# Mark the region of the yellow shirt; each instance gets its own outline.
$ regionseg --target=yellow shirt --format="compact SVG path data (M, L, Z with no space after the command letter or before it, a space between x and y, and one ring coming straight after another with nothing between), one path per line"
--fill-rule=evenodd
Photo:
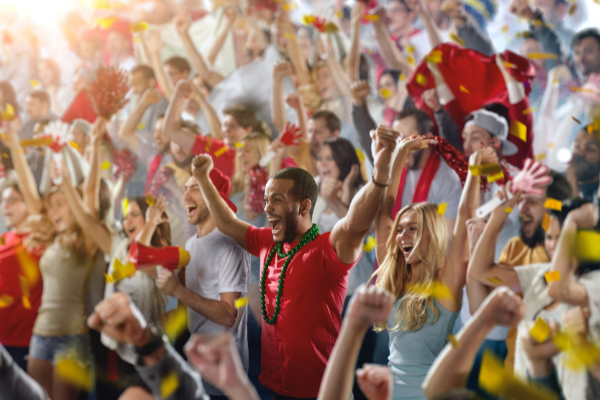
M519 236L511 238L504 248L499 258L498 263L512 268L519 266L537 263L544 263L551 262L543 244L536 245L533 249L526 245ZM506 338L507 352L507 356L505 360L505 367L512 370L514 365L517 330L516 328L510 328Z

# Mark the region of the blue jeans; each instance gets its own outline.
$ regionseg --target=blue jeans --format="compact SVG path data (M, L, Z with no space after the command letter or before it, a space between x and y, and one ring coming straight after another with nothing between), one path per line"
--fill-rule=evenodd
M71 352L75 355L76 359L88 365L91 357L91 347L89 334L85 334L48 337L40 336L33 334L30 344L30 357L41 360L50 361L55 364L60 357L67 355Z

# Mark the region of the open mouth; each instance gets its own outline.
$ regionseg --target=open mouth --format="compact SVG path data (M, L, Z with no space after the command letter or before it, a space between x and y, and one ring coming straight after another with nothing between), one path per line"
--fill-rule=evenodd
M272 231L273 235L276 235L280 233L283 229L283 222L281 218L275 217L268 217L269 221L270 225L271 223Z
M331 171L324 171L322 174L323 178L326 178L330 176L331 175Z
M193 216L197 209L197 207L196 205L192 205L188 204L187 206L186 204L187 215L188 217Z
M414 246L410 245L403 245L402 248L402 252L404 253L405 259L408 259L413 250Z

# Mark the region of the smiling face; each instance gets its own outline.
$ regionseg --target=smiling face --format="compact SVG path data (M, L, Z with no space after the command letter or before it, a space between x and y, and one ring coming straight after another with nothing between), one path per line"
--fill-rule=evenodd
M467 159L474 153L484 147L485 143L489 143L492 139L492 135L486 130L482 128L475 125L469 125L464 128L462 133L463 143L463 153Z
M9 187L3 190L0 205L0 209L5 226L10 229L15 228L24 222L28 215L27 206L22 196L19 191L12 187Z
M260 157L255 145L249 140L242 141L244 146L238 149L237 155L240 161L240 165L243 171L247 172L253 167L259 163Z
M330 145L323 145L320 149L318 154L317 161L317 169L320 176L322 180L326 178L333 178L339 181L340 174L340 170L338 166L333 157Z
M301 203L294 198L290 193L294 184L294 180L284 179L271 179L267 184L265 190L265 212L272 228L273 239L276 244L280 244L292 242L298 233L298 227L301 217Z
M409 10L407 6L399 1L396 0L388 2L387 7L387 13L390 20L389 25L389 29L392 34L397 34L407 29L411 26L413 21L415 17L415 14Z
M332 100L339 96L339 92L338 91L330 69L328 65L319 67L316 74L316 83L320 94L322 99L326 101L328 100Z
M573 53L575 65L577 69L582 75L586 77L591 74L600 72L600 43L593 37L586 37L573 46Z
M141 231L144 227L146 223L145 218L137 202L133 200L129 202L128 207L125 214L126 216L122 221L123 229L130 240L135 240L137 236Z
M173 155L173 160L178 167L185 169L191 168L191 163L193 156L190 150L183 147L172 141L170 143L170 150L172 157Z
M545 204L545 198L528 195L523 195L518 206L519 217L521 224L522 232L526 238L532 238L536 232L537 229L541 226L545 213L544 202Z
M319 154L320 149L324 141L331 138L335 136L333 132L331 132L327 126L327 120L324 118L320 118L312 119L312 118L308 120L307 127L308 134L312 152L315 156Z
M69 207L66 197L62 191L58 191L52 194L51 194L48 201L47 214L56 232L61 233L72 227L75 223L73 215Z
M600 145L597 134L589 134L584 128L577 133L572 145L572 153L573 155L572 164L574 168L577 179L581 181L585 181L593 179L597 179L600 173Z
M210 214L203 197L197 179L191 176L184 187L184 203L187 213L187 222L193 225L197 225L205 221L210 215Z
M430 238L429 233L426 227L423 227L420 241L418 236L419 224L417 213L415 210L409 209L404 212L400 218L398 226L398 231L396 237L396 241L400 251L404 256L406 263L413 266L420 263L425 256L430 242ZM415 247L419 241L418 247Z
M545 242L544 242L546 250L551 260L553 259L561 229L558 218L556 217L552 217L551 222L548 229L545 234Z
M224 140L228 148L235 148L235 143L240 142L242 138L252 132L252 127L245 128L240 125L234 117L230 114L225 114L223 118L222 128L222 132Z
M162 126L163 118L158 118L155 124L154 129L153 139L154 141L155 147L158 153L163 153L167 151L170 147L170 142L168 138L162 133Z

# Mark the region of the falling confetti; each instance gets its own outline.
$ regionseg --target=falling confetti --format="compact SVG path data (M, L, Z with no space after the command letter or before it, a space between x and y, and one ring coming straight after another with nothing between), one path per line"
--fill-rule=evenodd
M6 240L4 236L0 236L0 246L5 246L6 244Z
M589 88L572 86L571 85L570 90L573 92L579 92L586 93L595 94L595 92L593 89Z
M463 85L459 85L459 89L463 92L469 94L470 94L469 90L464 87Z
M445 215L446 210L448 205L447 202L445 202L440 204L439 204L437 208L437 213L440 215Z
M464 47L465 47L465 41L461 38L455 33L451 33L450 35L450 39L455 42L459 44Z
M428 81L428 79L420 73L417 73L416 77L416 81L419 85L424 86L426 86Z
M505 62L504 64L506 68L513 69L517 68L516 67L516 65L508 62Z
M106 283L110 284L115 282L114 278L110 275L106 274L103 275L105 275Z
M248 303L248 297L246 296L235 300L235 308L238 309L239 309L247 305Z
M373 236L369 236L366 241L366 242L363 246L363 251L369 253L375 249L377 244L375 238L374 240Z
M218 157L222 155L228 151L228 148L225 146L224 146L219 149L215 151L215 157Z
M446 336L446 337L449 343L451 344L452 348L459 348L461 347L459 342L455 335L451 334L450 334Z
M115 257L113 265L114 272L112 273L112 277L114 280L116 282L129 277L135 274L136 270L134 264L130 262L124 265L119 259Z
M497 277L487 277L489 278L485 278L490 282L494 284L499 285L500 285L504 284L503 280Z
M410 53L414 53L415 51L415 47L411 45L409 45L408 47L407 45L406 51Z
M137 129L141 131L142 130L145 128L145 123L141 122L137 125Z
M154 206L155 204L155 199L151 194L147 194L145 199L146 203L150 206Z
M179 379L177 374L174 370L173 372L171 372L162 379L160 389L162 399L167 399L176 391L179 386Z
M537 107L533 107L522 111L522 115L527 115L531 113L535 112L539 109Z
M536 161L540 161L546 158L546 153L543 153L536 155Z
M356 148L355 150L358 158L361 163L365 161L365 156L363 152L360 149Z
M0 295L0 308L2 308L10 306L13 302L13 298L10 296L6 295L2 295L1 297Z
M582 230L577 232L576 241L577 245L575 249L575 255L578 260L585 261L590 261L595 262L600 261L600 235L596 232L589 230Z
M110 169L112 164L108 161L105 161L101 163L101 169L104 170L108 170Z
M439 299L450 299L454 298L453 294L447 286L440 282L435 282L433 283L420 283L408 285L407 290L411 291L418 295L425 297L430 297L432 296Z
M33 89L37 89L41 87L41 83L39 81L35 80L32 80L31 79L30 84Z
M243 148L244 146L243 142L236 142L235 145L236 148Z
M510 133L513 135L519 138L526 143L527 139L527 127L522 123L516 120L511 121Z
M5 108L0 113L0 119L3 121L11 121L16 118L16 113L14 108L11 104L7 103L6 102Z
M52 145L53 141L54 140L50 137L39 137L41 138L27 139L21 139L20 142L21 147L36 147L47 146Z
M103 30L109 29L117 20L117 18L115 17L111 17L109 18L97 18L96 21L99 27Z
M530 59L539 59L543 60L548 59L558 59L558 55L554 53L528 53L527 56Z
M81 150L78 144L75 142L71 140L68 141L68 142L71 147L80 152L81 152Z
M411 65L415 65L415 61L413 57L409 55L406 58L407 62Z
M513 209L512 207L506 207L504 210L505 212L509 214L512 213Z
M503 27L502 25L501 32L506 33L508 33L510 28L509 27L508 25L504 25Z
M562 211L562 202L558 200L551 198L547 198L544 204L544 208L550 209L558 211Z
M570 7L568 11L568 15L571 16L575 13L578 7L576 3L573 3Z
M544 218L542 222L542 228L545 230L543 231L547 231L550 225L551 221L551 219L547 212L546 214L545 212Z
M560 272L558 271L552 271L550 272L549 272L544 275L546 280L546 282L558 281L561 279Z
M56 374L64 380L71 384L88 392L92 389L92 377L90 369L80 362L74 359L66 358L58 361L55 366Z
M441 63L442 61L442 52L439 50L432 50L425 58L426 62L437 64Z
M390 90L385 88L381 88L379 91L380 94L383 99L386 99L390 97L391 96L391 92Z
M187 327L187 313L186 308L178 308L168 319L163 325L165 332L169 339L172 344Z
M124 198L122 201L122 210L123 218L126 218L128 210L129 202L127 198Z
M539 343L544 343L547 339L550 334L551 330L548 324L544 320L542 317L538 317L535 323L530 330L531 336Z
M148 25L146 22L142 21L140 22L139 22L131 24L131 31L132 33L141 32L149 29Z

